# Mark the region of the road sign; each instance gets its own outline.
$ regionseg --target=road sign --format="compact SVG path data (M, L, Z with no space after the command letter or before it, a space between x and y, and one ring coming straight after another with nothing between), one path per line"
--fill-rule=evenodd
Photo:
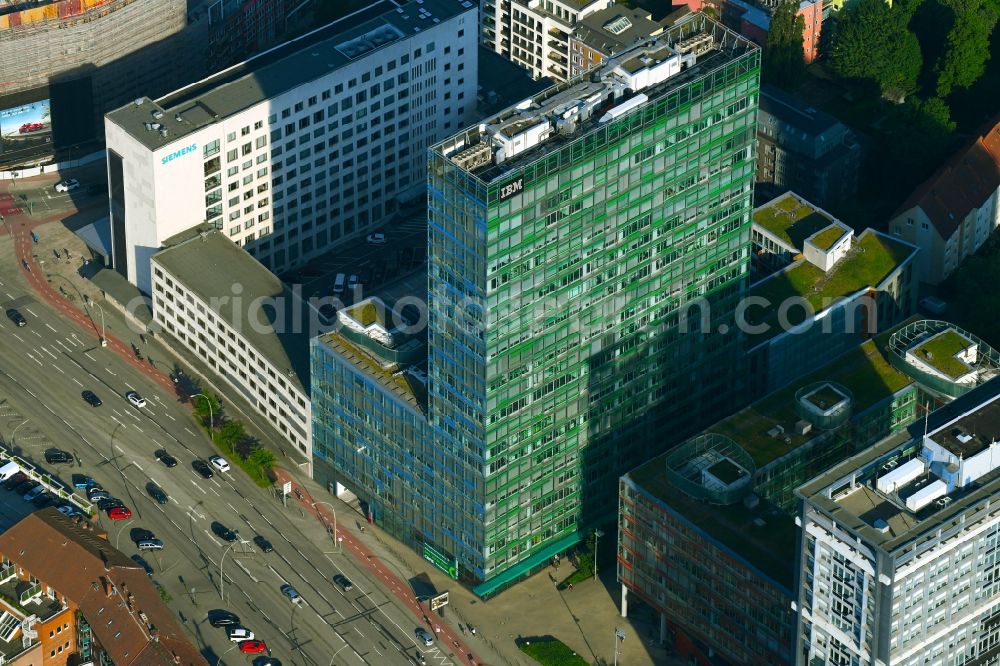
M430 603L430 610L435 611L444 606L448 604L449 600L449 593L445 592L435 597L431 598Z
M291 481L287 481L283 484L283 488L282 492L284 496L291 494L292 490L292 485Z

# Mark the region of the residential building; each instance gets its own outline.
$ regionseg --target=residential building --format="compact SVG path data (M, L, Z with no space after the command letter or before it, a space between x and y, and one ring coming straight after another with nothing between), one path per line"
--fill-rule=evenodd
M474 111L476 92L476 10L455 0L415 0L402 7L383 1L157 100L142 97L106 116L113 267L144 292L150 292L149 258L169 238L204 221L214 225L274 272L286 271L325 252L342 241L388 225L399 205L425 194L425 148L432 142L462 127Z
M615 7L615 0L480 0L481 37L483 45L528 70L534 79L546 77L561 82L571 78L570 59L570 39L582 19L596 12Z
M758 124L758 159L755 189L758 197L766 200L777 196L786 191L793 190L820 206L829 207L848 202L856 195L863 153L860 137L833 117L808 105L800 99L771 86L763 86Z
M285 30L290 12L302 3L295 0L214 0L208 7L209 30L208 56L214 70L224 69L243 61L276 43Z
M1000 120L986 133L964 148L914 191L893 216L888 226L892 234L920 247L922 251L918 259L919 280L937 285L954 271L964 259L977 251L1000 223Z
M311 408L309 388L309 338L320 331L321 323L318 312L250 255L213 227L209 226L167 241L168 247L152 256L152 306L154 323L206 362L213 371L239 393L285 437L287 442L311 459Z
M752 400L763 396L797 379L809 366L831 360L877 333L888 330L916 312L918 289L914 265L918 248L871 229L858 234L831 215L790 192L754 210L752 233L756 282L751 286L746 307L741 311L747 336L748 388Z
M190 38L186 0L57 0L44 3L6 3L0 10L0 59L4 64L0 114L0 164L8 167L49 162L56 152L100 137L103 127L97 120L106 112L143 93L159 95L179 87L205 71L204 50ZM38 128L20 131L26 125Z
M748 38L763 46L766 42L771 20L779 4L778 0L721 0L719 4L720 15L724 23ZM822 25L824 14L824 0L800 0L797 16L801 16L804 22L803 33L803 57L806 63L814 63L821 51Z
M614 516L616 477L664 445L663 432L682 439L730 408L740 390L740 337L731 319L747 278L759 49L701 14L687 16L650 42L609 59L590 75L554 87L432 146L429 156L429 288L426 444L376 436L364 449L318 432L313 439L333 445L331 481L349 487L396 538L437 558L486 597L545 565L550 557L575 545L588 528ZM709 335L680 333L681 308L695 299L713 304ZM385 402L387 391L370 380L363 388ZM356 467L343 468L337 461L340 456L362 456Z
M664 26L652 20L650 13L640 9L628 7L622 4L616 4L610 7L594 12L580 19L569 39L569 77L575 77L595 67L608 58L631 48L644 40L657 35L663 31Z
M797 663L841 665L864 664L894 666L936 663L994 664L1000 655L997 634L998 591L996 577L1000 514L995 499L1000 487L997 450L1000 431L1000 382L993 380L973 390L902 432L852 457L801 487L801 548L797 576Z
M0 602L0 647L32 644L31 651L5 657L4 663L41 666L87 663L114 664L118 666L205 666L209 664L187 637L139 564L107 543L107 535L85 520L68 518L52 507L29 514L0 535L0 590L5 596Z
M478 49L478 88L476 114L480 117L487 117L530 98L550 87L554 83L550 78L532 79L528 72L495 52L480 45Z
M623 614L627 613L629 599L635 596L661 613L661 640L672 637L676 651L699 664L794 664L795 628L797 537L794 519L800 511L796 488L836 464L923 419L952 399L939 391L934 379L899 355L899 339L914 341L914 331L933 328L935 335L964 340L963 353L980 357L980 375L967 383L969 390L996 375L998 353L949 323L911 320L888 334L867 341L822 367L810 364L808 375L716 424L688 442L626 474L620 483L619 562ZM915 346L936 345L934 335L922 335Z

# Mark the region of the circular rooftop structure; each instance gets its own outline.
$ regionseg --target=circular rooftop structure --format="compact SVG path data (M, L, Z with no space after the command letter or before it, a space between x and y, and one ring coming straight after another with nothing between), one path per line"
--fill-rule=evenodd
M1000 354L978 337L947 321L925 319L913 322L899 329L890 336L887 348L890 363L929 390L955 399L1000 374Z
M832 430L842 425L851 418L854 400L853 395L845 386L829 381L819 381L800 388L795 394L795 411L799 417L821 430Z
M756 467L750 454L733 440L717 433L705 433L687 440L669 452L665 458L666 475L672 484L694 498L708 503L724 505L734 504L744 498L751 489Z

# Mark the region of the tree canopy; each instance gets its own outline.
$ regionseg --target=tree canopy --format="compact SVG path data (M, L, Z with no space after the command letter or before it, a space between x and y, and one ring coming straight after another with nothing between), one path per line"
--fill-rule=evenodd
M798 5L790 0L785 0L779 5L772 18L762 58L762 76L765 82L787 89L794 88L801 83L805 75L805 68L803 44L804 19L801 15L797 15Z
M872 79L878 84L883 96L901 98L916 90L916 82L922 66L922 56L919 42L916 37L907 27L909 16L906 12L889 7L884 0L860 0L855 4L842 11L837 23L829 58L831 69L840 76L846 78Z
M990 37L999 17L995 9L982 0L938 0L944 5L951 8L954 13L954 22L947 35L943 52L935 65L935 73L937 77L937 96L946 97L956 88L968 88L983 75L989 57Z

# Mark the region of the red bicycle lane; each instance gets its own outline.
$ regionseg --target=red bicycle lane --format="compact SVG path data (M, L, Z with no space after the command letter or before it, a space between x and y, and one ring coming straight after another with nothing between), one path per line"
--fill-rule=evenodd
M342 544L383 583L412 613L419 623L425 624L440 642L448 648L461 663L473 666L484 666L467 645L449 625L434 621L429 617L430 610L422 606L411 593L407 584L392 572L359 540L349 532L338 529L339 535L333 535L342 539ZM286 482L291 482L294 494L303 508L322 522L330 530L329 526L332 521L326 507L316 502L307 489L298 484L285 469L275 467L276 485L280 486Z

